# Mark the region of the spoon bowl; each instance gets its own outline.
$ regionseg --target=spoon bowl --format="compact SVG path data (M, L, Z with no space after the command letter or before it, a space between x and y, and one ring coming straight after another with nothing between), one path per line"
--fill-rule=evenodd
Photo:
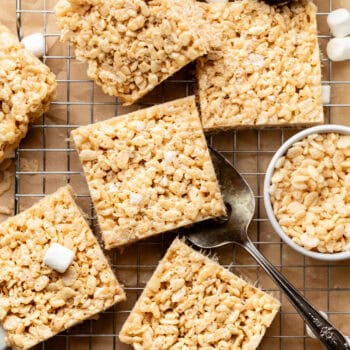
M254 195L250 187L245 180L229 162L219 153L210 147L210 152L212 160L219 183L227 211L227 217L214 220L210 222L206 221L194 226L187 235L188 240L200 248L216 248L231 243L243 244L247 238L246 232L255 212L255 200Z

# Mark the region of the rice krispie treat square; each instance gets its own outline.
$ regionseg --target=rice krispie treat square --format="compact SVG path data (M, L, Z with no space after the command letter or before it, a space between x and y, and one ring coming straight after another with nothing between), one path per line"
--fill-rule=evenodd
M14 150L18 145L22 138L26 135L28 128L28 124L32 122L48 110L50 102L53 97L56 86L55 75L51 72L49 68L20 44L18 40L5 26L0 23L0 162L7 158L11 157Z
M134 349L140 350L153 349L170 349L177 350L190 349L253 350L257 348L266 330L270 326L280 307L280 303L271 296L249 284L207 257L195 251L180 240L176 239L157 268L122 328L120 338L122 342L133 345Z
M60 0L56 6L56 13L63 41L69 40L75 48L78 59L88 63L88 75L100 85L107 94L121 98L128 104L134 103L160 83L190 62L207 53L209 47L207 38L208 34L207 25L203 18L203 9L193 0Z
M14 349L27 349L108 308L125 298L124 292L115 277L99 245L72 196L72 189L67 186L48 196L24 212L0 224L0 321L7 334L6 342ZM57 243L72 250L74 254L73 262L64 274L56 272L44 264L43 260L46 252L53 243Z
M195 103L195 98L191 96L90 125L71 131L84 170L95 207L104 242L107 249L128 244L140 239L188 225L210 218L225 215L225 208L211 160Z
M203 4L207 19L217 33L212 38L212 51L206 56L199 59L197 66L197 75L199 83L199 94L203 127L207 131L221 129L244 127L292 125L309 125L323 122L323 112L321 94L321 80L320 55L317 38L316 7L311 1L294 1L290 6L278 7L270 6L262 1L252 0L239 0L226 4Z

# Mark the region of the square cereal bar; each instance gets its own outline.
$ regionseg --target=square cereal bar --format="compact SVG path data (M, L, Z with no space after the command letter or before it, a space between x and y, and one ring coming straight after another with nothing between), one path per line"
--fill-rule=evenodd
M119 97L129 104L133 103L150 91L164 80L193 60L207 53L208 45L206 23L203 19L203 9L193 0L60 0L55 7L59 26L62 31L62 40L69 40L75 46L78 59L88 63L88 75L100 85L107 94Z
M128 244L140 239L225 214L225 208L202 129L194 97L192 96L152 107L74 130L72 134L87 180L96 211L103 238L107 249Z
M5 26L0 23L0 162L7 158L11 157L14 150L18 145L22 138L26 135L29 123L32 122L48 110L50 102L53 97L56 86L55 76L50 69L20 44L18 40Z
M74 201L71 188L67 186L48 196L27 210L15 216L0 224L0 317L1 323L7 334L6 342L14 349L27 349L108 308L125 298L124 293L113 273L96 239L84 218L82 213ZM72 264L63 275L46 266L43 262L46 251L54 241L74 251L75 255Z
M252 350L257 348L266 330L271 324L279 309L280 303L271 296L249 284L207 257L193 250L181 241L176 239L157 268L122 328L120 338L122 342L133 345L134 349L140 350L157 349L171 349L176 350L193 349Z
M199 83L199 94L203 127L206 131L242 127L293 125L310 125L323 122L323 111L321 95L321 80L320 55L317 38L316 7L311 1L304 0L292 2L290 6L276 7L268 5L262 1L252 0L239 0L226 4L203 4L207 19L217 33L212 38L212 51L206 56L199 59L197 66L197 75Z

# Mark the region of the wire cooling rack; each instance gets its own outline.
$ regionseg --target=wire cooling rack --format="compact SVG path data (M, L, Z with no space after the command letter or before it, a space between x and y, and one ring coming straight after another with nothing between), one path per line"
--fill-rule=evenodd
M43 59L58 76L58 94L49 111L39 122L31 127L29 134L16 153L15 213L28 207L41 197L56 190L61 185L70 182L77 192L79 204L90 216L92 226L96 228L93 210L79 162L69 138L70 131L78 126L109 118L138 108L193 94L195 84L190 67L182 71L164 83L142 101L139 105L125 108L115 99L104 95L100 88L87 78L85 66L76 60L73 49L67 44L59 44L59 33L56 26L53 8L56 0L16 0L17 29L19 37L40 31L44 33L46 44L46 53ZM256 200L256 214L249 230L250 236L260 249L318 309L326 311L331 321L345 333L350 335L350 262L328 264L306 258L291 250L276 237L266 217L262 200L262 183L268 162L281 143L295 133L296 129L276 129L235 131L214 136L208 140L232 162L252 186ZM162 235L134 245L123 252L114 251L109 254L118 278L125 286L128 300L101 314L99 320L90 320L40 345L35 349L60 350L122 350L131 348L119 342L118 331L173 237L169 235ZM268 331L260 348L266 350L312 350L321 348L318 342L306 336L304 324L293 308L272 282L252 259L241 249L230 246L214 251L221 263L252 281L281 299L283 305L281 312ZM325 104L326 120L331 123L350 125L350 62L333 64L323 57L323 84L332 85L332 103ZM329 11L342 5L331 0L318 0L319 41L323 53L329 36L325 20Z

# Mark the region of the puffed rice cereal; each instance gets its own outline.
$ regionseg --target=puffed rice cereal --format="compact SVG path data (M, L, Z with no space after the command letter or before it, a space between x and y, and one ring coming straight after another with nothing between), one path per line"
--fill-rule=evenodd
M140 239L225 214L225 208L211 160L195 103L195 98L191 96L135 112L74 130L72 134L87 180L96 211L103 238L107 249L128 244Z
M288 6L276 7L257 0L239 0L225 4L203 4L207 18L217 33L211 37L212 49L207 56L199 58L197 66L197 76L199 83L199 95L203 127L207 131L231 128L298 124L299 125L309 125L323 122L323 114L321 92L320 54L317 40L316 7L311 1L295 1Z
M0 23L0 163L5 159L13 156L13 152L27 132L29 124L46 112L53 97L56 87L55 75L50 70L50 69L25 48L18 40L5 26Z
M284 232L296 243L308 250L312 250L324 253L332 253L350 250L350 136L333 133L312 134L290 147L287 153L277 161L274 173L271 179L270 194L271 201L276 218Z
M0 282L1 286L0 303L0 321L7 334L6 343L14 349L21 350L30 348L66 329L110 307L116 303L125 299L124 292L115 277L96 239L84 218L82 213L74 201L72 189L67 186L48 196L24 212L0 224ZM57 273L45 265L43 261L46 252L54 241L74 251L74 259L67 271L63 274Z
M193 250L180 240L176 239L171 246L148 283L145 289L122 328L120 338L122 342L133 345L135 350L166 349L181 350L188 349L253 350L257 348L267 329L271 324L279 309L280 303L271 296L249 284L207 257Z
M208 30L202 15L202 8L193 0L60 0L55 7L59 26L62 31L62 40L69 40L75 46L78 59L88 63L88 75L100 85L107 94L119 97L128 104L134 103L160 83L190 62L207 53L209 48L207 38Z

